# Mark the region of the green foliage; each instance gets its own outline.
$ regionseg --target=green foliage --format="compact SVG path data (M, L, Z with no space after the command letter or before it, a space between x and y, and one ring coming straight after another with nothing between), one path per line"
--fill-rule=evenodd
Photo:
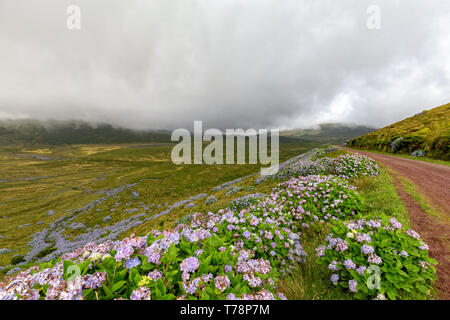
M220 250L227 244L224 238L213 236L201 242L191 242L182 237L178 243L172 243L166 252L163 252L157 264L150 262L145 255L134 253L129 259L139 258L139 265L128 270L122 261L117 261L111 256L107 256L101 260L93 261L89 259L77 265L83 270L83 266L91 264L89 268L89 274L106 273L106 279L98 290L84 290L84 299L98 299L102 300L121 299L129 299L135 289L142 290L143 287L148 288L152 299L161 300L172 300L178 297L182 297L187 300L210 299L215 300L226 299L227 295L231 293L237 296L255 291L242 278L242 274L225 270L225 265L235 265L238 257L229 246L226 250ZM186 259L195 255L198 259L199 265L194 272L189 273L189 282L184 277L179 265ZM231 283L222 290L218 290L214 280L214 276L227 276ZM70 275L66 270L75 263L69 261L64 261L64 278L68 278ZM150 236L148 240L148 246L164 238L164 236L154 237ZM265 280L275 276L271 270L268 274L261 275ZM265 288L272 289L266 280ZM165 277L161 278L155 275L164 273ZM203 290L196 290L199 286ZM110 252L112 256L115 252Z
M57 249L54 247L48 247L44 249L39 252L35 257L37 259L43 258L44 257L55 251Z
M325 246L319 247L317 250L319 257L318 264L327 265L336 285L349 290L354 293L355 298L360 299L374 298L379 299L426 299L431 297L433 293L432 283L437 279L434 266L437 262L428 256L428 246L422 242L414 231L403 231L401 225L396 220L385 217L381 219L367 217L361 220L345 222L340 221L335 223L332 229L332 233L327 237Z
M362 211L363 208L361 196L354 190L355 188L342 179L336 178L316 177L312 176L307 178L292 179L284 183L282 183L275 189L273 194L279 199L275 205L269 205L269 208L281 208L281 212L285 215L301 215L301 222L309 225L319 221L323 222L334 219L344 219L356 215ZM263 210L267 209L263 206Z
M24 256L22 255L16 255L12 257L11 261L11 265L16 265L20 263L25 262Z

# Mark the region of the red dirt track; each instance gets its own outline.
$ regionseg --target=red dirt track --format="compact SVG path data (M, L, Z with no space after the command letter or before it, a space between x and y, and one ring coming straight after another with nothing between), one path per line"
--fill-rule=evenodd
M412 228L417 231L430 247L430 256L438 261L437 270L438 279L436 286L439 292L439 298L450 300L450 210L450 167L417 160L406 159L393 156L343 148L348 151L363 154L371 158L390 169L390 173L393 179L398 194L404 203L409 213ZM404 177L414 184L418 191L431 201L432 206L443 215L440 219L426 213L420 205L404 188L399 176Z

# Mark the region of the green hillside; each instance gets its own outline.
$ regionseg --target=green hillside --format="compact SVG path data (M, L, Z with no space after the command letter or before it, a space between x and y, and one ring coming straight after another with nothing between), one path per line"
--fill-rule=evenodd
M411 117L376 131L351 140L348 144L350 146L364 149L373 150L418 156L425 156L429 158L445 160L450 160L450 103L433 109L424 111Z

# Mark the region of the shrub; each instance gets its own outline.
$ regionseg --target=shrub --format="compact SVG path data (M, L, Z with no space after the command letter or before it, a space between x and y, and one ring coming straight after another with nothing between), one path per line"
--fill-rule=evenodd
M377 176L379 173L379 169L377 163L373 160L363 155L357 153L355 154L348 154L339 156L334 162L334 165L331 173L345 179L356 178L364 176Z
M284 296L275 294L274 280L277 272L267 260L254 258L255 252L236 247L227 246L227 239L218 237L207 230L201 228L162 233L155 230L146 237L132 237L116 242L109 241L98 245L90 244L60 258L64 261L56 264L52 267L41 270L37 266L19 274L6 290L0 290L0 299L13 299L18 296L23 299L130 299L134 300L155 299L161 300L170 299L274 299Z
M346 219L359 213L362 209L362 205L361 198L355 190L356 188L339 178L331 176L309 176L307 177L294 178L278 185L267 199L261 201L254 210L260 215L270 215L285 226L295 229L297 227L309 227L310 223L323 222L331 220Z
M417 150L413 152L412 151L411 156L416 157L424 157L426 154L426 152L422 150Z
M239 211L245 208L247 208L257 203L263 198L267 197L267 195L262 193L253 193L255 194L251 194L235 199L229 203L227 207L232 210L235 211Z
M218 214L208 213L207 215L197 214L192 223L192 227L202 227L227 240L228 243L234 247L251 251L257 259L265 259L269 261L274 268L279 268L282 273L289 272L290 269L294 268L296 262L302 262L303 258L306 254L299 242L299 233L293 228L284 227L281 223L272 219L268 216L259 216L257 212L244 209L239 212L233 211L226 209L221 209Z
M318 263L328 265L331 275L330 279L333 284L349 290L354 293L355 298L360 299L372 298L377 299L425 299L430 297L433 291L432 285L436 278L434 265L438 262L428 256L428 246L421 240L419 235L413 230L402 231L402 226L397 220L384 217L380 219L363 219L347 222L339 221L332 227L332 233L326 239L326 244L317 248Z
M22 255L16 255L12 257L11 261L11 265L16 265L18 264L26 261L24 256Z
M312 157L316 160L312 160L308 158L293 163L288 166L279 172L276 176L278 179L283 180L293 177L307 176L312 175L335 175L345 179L355 178L363 176L377 176L379 173L379 168L375 161L363 155L356 153L358 154L346 154L333 158L326 157L320 158Z
M211 195L210 196L209 195L205 201L205 205L208 206L217 202L218 200L215 196Z

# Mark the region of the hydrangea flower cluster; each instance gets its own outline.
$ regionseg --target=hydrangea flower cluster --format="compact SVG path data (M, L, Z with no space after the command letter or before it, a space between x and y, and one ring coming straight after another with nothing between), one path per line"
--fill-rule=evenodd
M356 153L352 154L347 154L341 155L336 158L333 163L333 168L331 174L347 179L365 176L377 176L379 173L379 168L377 163L373 160L363 155Z
M285 273L294 267L295 262L302 262L306 254L300 244L299 239L300 234L297 227L292 224L288 225L284 223L277 213L271 215L267 212L259 211L255 210L256 204L248 209L244 209L239 212L232 211L228 209L219 210L218 214L210 213L203 215L199 213L195 215L192 222L192 226L200 227L209 229L213 233L223 238L229 239L234 249L245 249L247 253L251 252L259 259L267 259L274 267L279 267L281 272Z
M338 151L338 149L334 147L329 147L327 148L322 148L314 149L309 152L304 154L299 160L287 164L274 176L281 180L285 180L294 177L313 175L334 175L346 179L355 178L365 176L377 176L379 173L379 167L375 161L363 155L356 153L341 155L335 158L320 157L328 153Z
M333 220L344 219L355 215L362 210L362 205L360 197L355 190L356 188L350 185L342 179L331 176L320 176L314 175L305 177L293 178L285 182L279 184L273 191L270 196L250 209L264 217L269 216L283 227L294 228L298 226L302 228L308 228L311 224Z
M432 292L432 284L436 279L435 269L433 265L437 262L428 256L428 246L420 240L420 236L415 231L402 229L402 224L394 218L383 217L371 219L367 218L354 221L339 221L333 224L333 233L325 238L326 243L316 249L319 264L326 264L332 274L330 279L333 285L337 285L349 290L357 299L362 299L382 297L392 299L423 299L429 297Z
M110 241L98 245L90 244L71 253L63 255L60 260L31 268L0 284L0 299L44 299L51 300L62 299L66 300L97 299L125 299L138 300L161 299L188 299L192 297L199 299L224 299L228 296L243 299L281 299L275 292L274 276L277 271L272 267L271 262L262 258L254 250L244 249L243 243L235 241L235 246L231 246L210 228L191 226L163 232L153 231L144 237L132 237L114 242ZM213 221L226 221L226 218L214 217ZM264 274L264 279L259 277Z

